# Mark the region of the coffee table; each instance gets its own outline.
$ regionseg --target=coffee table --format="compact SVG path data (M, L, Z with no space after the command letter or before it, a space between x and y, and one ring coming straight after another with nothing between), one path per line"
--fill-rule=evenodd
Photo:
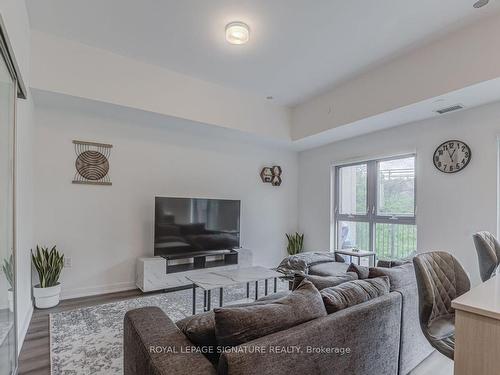
M283 275L281 273L259 266L253 266L228 270L201 272L198 274L186 276L189 280L193 282L193 316L196 312L196 287L202 288L204 295L204 311L209 311L211 308L211 291L219 288L219 304L222 308L223 302L223 289L227 287L234 286L246 283L247 299L250 295L250 283L255 282L255 299L258 299L258 293L259 281L264 280L265 284L265 295L268 295L268 280L273 278L274 282L273 290L275 294L277 290L277 278Z

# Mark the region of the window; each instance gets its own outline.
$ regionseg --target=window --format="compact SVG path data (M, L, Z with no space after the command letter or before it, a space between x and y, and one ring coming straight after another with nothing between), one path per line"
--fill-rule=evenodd
M341 198L339 201L339 212L343 214L365 214L367 211L367 164L358 164L360 165L348 166L339 169L339 194Z
M334 204L334 225L333 230L335 247L341 249L351 248L355 247L363 250L376 251L378 258L404 258L410 256L416 252L417 234L415 220L415 155L377 160L335 167L334 172L335 189Z

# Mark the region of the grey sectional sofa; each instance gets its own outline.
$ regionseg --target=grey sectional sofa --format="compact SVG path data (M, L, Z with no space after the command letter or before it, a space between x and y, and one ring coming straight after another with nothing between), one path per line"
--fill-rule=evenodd
M397 293L390 294L322 318L316 319L283 331L240 345L242 350L248 349L247 353L230 352L221 355L217 368L201 353L182 353L183 348L193 345L176 326L159 308L149 307L128 312L125 319L124 348L124 375L150 375L239 374L270 374L279 375L302 374L398 374L400 335L401 295ZM348 350L349 354L331 354L318 352L308 353L307 346L318 348ZM271 352L271 347L291 347L299 346L304 352L286 354ZM255 353L249 350L250 346L270 348L266 353ZM167 347L174 353L156 352L153 348Z
M124 325L124 375L235 374L239 375L258 374L288 375L295 374L348 374L359 375L378 374L383 375L406 374L433 351L421 333L417 312L417 293L412 264L390 269L378 268L372 270L375 276L388 275L392 284L390 293L372 300L257 339L241 345L232 351L222 353L216 363L211 362L203 353L184 353L183 349L194 345L159 308L151 307L131 311L126 314ZM292 353L277 353L275 348L287 348L298 347L297 351ZM258 353L251 348L268 348Z

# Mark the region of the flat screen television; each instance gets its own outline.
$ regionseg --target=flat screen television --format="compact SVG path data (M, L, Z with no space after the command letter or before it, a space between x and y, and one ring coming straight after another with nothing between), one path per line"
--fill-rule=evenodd
M155 197L154 249L155 256L179 256L206 251L230 250L240 247L240 200L207 199L195 198Z

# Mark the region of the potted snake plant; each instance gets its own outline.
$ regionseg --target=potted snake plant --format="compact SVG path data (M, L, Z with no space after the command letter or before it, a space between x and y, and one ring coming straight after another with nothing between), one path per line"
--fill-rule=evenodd
M300 234L297 232L294 234L286 234L287 240L288 242L287 247L287 251L289 255L295 255L299 253L303 250L304 236L304 234Z
M9 309L12 313L14 310L14 297L13 293L14 285L14 261L12 253L9 258L4 259L2 266L3 271L5 275L7 281L9 285L8 294L8 301Z
M41 247L37 246L36 252L32 254L32 262L37 271L39 277L40 283L33 287L33 294L35 298L35 306L38 308L48 308L56 306L59 303L60 299L61 286L59 282L60 274L64 265L64 255L59 253L55 246L50 250L46 247Z

